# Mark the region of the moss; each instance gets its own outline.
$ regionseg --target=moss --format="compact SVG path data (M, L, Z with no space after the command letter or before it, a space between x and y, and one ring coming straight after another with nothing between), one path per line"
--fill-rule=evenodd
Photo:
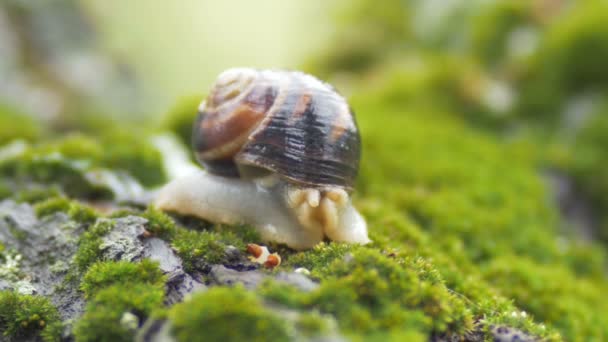
M6 199L12 195L12 191L10 187L7 183L0 180L0 200Z
M501 67L501 62L504 63L506 59L513 57L509 44L509 40L514 32L518 29L531 30L533 35L535 30L540 30L540 24L534 16L534 8L533 4L523 1L498 1L481 7L476 15L471 16L472 23L471 34L471 49L474 54L478 56L490 67Z
M61 191L58 187L54 186L47 187L45 186L35 186L37 187L27 188L20 191L13 196L14 199L19 202L36 203L44 201L52 198L61 197Z
M228 246L233 246L240 250L244 250L247 243L254 243L260 241L259 236L252 227L237 225L212 225L211 230L194 230L181 228L176 231L172 244L175 249L182 260L185 271L192 271L196 269L207 265L225 262L227 256L225 252Z
M198 108L201 102L205 97L202 95L194 95L180 98L164 117L161 124L161 128L172 132L178 136L183 145L187 147L191 146L192 128L193 123L196 117Z
M150 316L154 311L162 309L165 291L165 284L166 278L158 267L158 263L145 259L138 263L131 263L126 261L112 262L99 262L91 265L82 279L80 288L88 299L85 313L76 324L74 331L76 341L132 341L135 335L135 329L141 326L146 318ZM136 318L135 326L131 325L125 317L133 314Z
M225 252L226 244L219 235L212 232L202 231L180 230L171 244L176 250L182 260L184 269L188 272L195 270L197 262L202 262L208 264L221 263L225 257Z
M321 271L326 269L325 266L336 259L340 259L356 247L352 245L339 243L332 243L328 244L324 243L320 243L310 250L296 253L289 255L285 262L285 264L295 268L302 267L313 271L313 275L321 279L325 274Z
M179 341L207 340L212 341L289 341L291 336L286 323L280 316L265 308L260 300L253 294L238 286L233 288L212 288L203 293L196 294L188 301L176 305L170 309L168 316L172 324L172 331Z
M321 315L317 312L312 311L300 314L297 320L296 325L297 330L304 336L308 337L321 336L327 335L331 330L327 319Z
M39 217L49 216L58 212L65 212L67 213L71 205L71 201L69 199L62 197L56 197L58 198L53 198L45 201L36 205L35 208L36 215Z
M112 169L121 169L127 171L144 185L148 186L161 185L166 179L162 166L162 158L160 152L145 138L145 132L135 129L132 132L126 129L117 128L107 132L100 137L102 146L104 146L104 150L99 161L100 166Z
M63 330L63 326L56 308L52 305L48 299L40 296L23 295L10 291L0 291L0 328L4 336L16 340L26 339L39 336L45 341L59 341Z
M54 197L46 200L35 205L35 209L37 217L42 217L51 215L55 213L62 212L66 213L70 218L78 222L88 224L94 223L99 216L93 209L75 201L72 201L64 197Z
M107 217L113 219L117 218L121 218L129 216L136 216L141 214L141 211L137 209L131 208L125 208L123 209L119 209L112 212Z
M485 135L476 133L457 120L436 116L431 121L427 112L425 118L419 114L398 109L389 109L383 116L377 105L369 108L361 101L359 108L375 113L373 118L360 115L366 161L362 166L360 188L365 198L360 205L369 222L378 247L393 250L398 256L416 252L431 259L448 287L477 304L470 308L476 316L483 316L498 320L507 319L508 313L519 310L500 295L510 285L487 284L478 268L498 258L510 258L514 255L525 256L539 266L557 263L565 266L567 276L575 283L590 281L603 288L607 285L602 278L593 281L605 266L606 260L601 253L591 259L579 255L585 248L591 251L598 247L579 245L573 237L555 238L561 233L559 219L553 206L547 202L546 188L535 170L535 150L526 144L507 144L495 143ZM519 325L536 333L555 337L555 332L548 328L544 330L529 319L520 319ZM533 273L539 282L556 280L543 279L543 274ZM527 312L533 316L540 315L540 308ZM393 123L383 127L373 123L379 121ZM573 322L577 319L567 315L566 319ZM581 262L591 267L576 267ZM573 248L563 248L564 241ZM584 307L580 304L574 311ZM390 180L390 187L385 180Z
M608 198L605 197L608 192L608 179L603 175L608 165L608 152L605 147L608 143L608 139L605 134L608 129L608 119L606 115L608 111L608 105L604 104L594 114L593 118L587 122L577 135L575 142L571 145L564 146L566 156L561 160L555 160L562 168L571 174L582 193L589 198L592 202L599 221L597 236L607 242L608 240Z
M78 272L83 272L92 264L100 259L101 255L100 246L102 242L102 237L110 231L113 226L111 221L105 220L103 221L99 220L84 233L79 237L78 250L74 256L73 260Z
M166 214L150 206L141 216L148 220L147 227L146 229L151 233L157 236L166 240L172 240L175 236L177 232L177 226L173 219Z
M320 76L326 76L332 72L362 72L370 69L396 52L404 49L404 44L400 44L411 37L411 28L410 7L407 3L397 0L386 1L382 6L378 6L373 1L363 0L358 0L336 9L339 26L329 41L329 48L311 61L306 68Z
M126 171L145 185L149 186L161 184L165 179L162 169L161 154L146 140L118 129L107 136L96 138L75 134L40 144L27 147L23 152L9 158L0 160L0 177L5 177L13 180L20 184L28 185L33 182L42 184L46 187L55 186L61 189L68 195L73 197L99 199L110 199L113 195L108 186L98 183L91 176L92 172L105 168L110 168L117 172Z
M18 139L30 141L36 141L41 135L43 130L41 126L33 117L3 103L0 103L0 146L1 146L13 140Z
M504 256L493 261L484 271L486 279L493 284L499 284L504 294L515 300L517 306L534 315L536 319L547 322L560 330L565 340L574 340L582 336L591 339L602 339L608 335L608 319L603 315L597 315L593 312L607 312L608 304L604 299L604 290L589 280L577 279L563 265L539 265L526 258Z
M579 2L565 15L550 28L543 37L538 50L534 57L529 71L521 83L521 92L522 96L518 110L526 117L538 119L545 124L558 121L563 108L573 96L598 92L604 95L608 89L608 74L603 67L603 62L608 56L608 23L608 7L601 1Z
M438 272L427 262L419 258L397 260L372 249L361 248L344 257L337 258L328 264L322 265L324 278L318 289L308 294L300 294L295 307L310 309L315 308L324 313L332 314L336 317L341 328L347 333L370 334L394 330L412 330L429 335L434 332L453 332L461 334L472 327L472 315L463 301L448 290ZM265 287L261 292L270 299L281 300L280 293L286 289L280 288ZM289 301L282 304L294 306L293 298L288 297Z
M129 283L125 284L115 284L98 290L92 299L88 301L85 313L77 322L74 328L75 341L132 341L136 335L132 325L121 321L125 315L133 315L137 318L136 327L141 325L146 318L163 306L164 289L152 284L140 283Z
M91 160L99 151L95 149L96 143L83 137L73 136L56 142L27 147L23 152L7 159L0 160L0 177L6 177L18 183L28 186L32 183L39 183L47 187L56 187L61 189L70 196L86 198L111 198L112 194L108 189L92 183L87 179L86 172L91 169Z
M112 284L130 284L139 283L148 284L156 287L162 289L166 280L162 273L158 267L158 263L145 259L138 263L133 263L125 261L115 262L99 262L90 266L82 281L80 288L85 294L85 296L90 298L102 289Z

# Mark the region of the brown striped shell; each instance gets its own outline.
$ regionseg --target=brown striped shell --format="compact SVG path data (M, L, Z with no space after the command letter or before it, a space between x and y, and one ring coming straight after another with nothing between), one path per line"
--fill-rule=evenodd
M330 86L309 75L299 72L238 68L227 70L220 75L206 100L201 104L193 131L193 146L198 160L209 172L223 176L248 178L261 176L273 172L293 183L310 187L339 186L351 191L357 174L360 156L360 138L355 119L345 99Z

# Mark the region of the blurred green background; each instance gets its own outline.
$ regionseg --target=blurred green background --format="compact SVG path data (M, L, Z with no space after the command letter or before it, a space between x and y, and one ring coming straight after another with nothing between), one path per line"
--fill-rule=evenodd
M194 112L218 73L232 66L301 69L327 81L348 97L357 115L363 140L363 157L354 202L368 220L373 245L363 251L333 244L307 254L284 251L283 256L295 266L307 265L323 285L314 307L336 319L343 334L396 340L416 337L422 339L487 337L492 325L508 325L545 339L575 341L608 340L607 259L608 217L608 0L514 0L194 1L31 1L5 0L0 7L0 146L0 196L33 202L59 195L82 200L123 199L108 183L91 181L91 172L111 170L150 189L168 180L153 138L170 131L188 148ZM339 262L346 252L356 253L360 278L352 277ZM323 306L323 295L341 300L339 307ZM386 298L387 288L411 297ZM403 283L392 276L401 272L409 272ZM310 304L292 302L297 309L308 310ZM341 277L331 278L330 262L339 273ZM367 273L379 262L383 265L377 273Z
M234 0L224 1L203 1L189 0L173 2L161 1L97 1L84 0L82 5L99 30L103 48L133 66L146 92L146 108L161 114L183 94L203 94L218 74L229 67L246 66L265 68L298 68L313 54L328 43L328 34L332 29L330 11L331 2L318 0L308 1L285 1L275 0L251 1Z

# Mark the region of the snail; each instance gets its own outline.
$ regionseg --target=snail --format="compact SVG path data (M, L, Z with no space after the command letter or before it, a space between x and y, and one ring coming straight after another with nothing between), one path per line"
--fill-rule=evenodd
M160 209L199 217L213 222L230 224L241 223L250 224L258 230L263 240L283 243L298 250L310 248L327 238L331 240L363 244L369 242L366 222L353 206L350 197L358 171L360 155L360 137L355 119L345 99L330 86L310 75L295 71L261 70L246 68L232 68L219 75L208 96L200 105L193 129L192 144L197 160L204 167L172 181L162 188L155 199L155 205Z

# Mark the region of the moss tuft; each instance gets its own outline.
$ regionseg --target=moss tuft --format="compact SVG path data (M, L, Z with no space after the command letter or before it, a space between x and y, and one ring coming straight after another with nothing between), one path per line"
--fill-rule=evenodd
M220 263L225 258L225 250L226 244L222 241L220 236L212 232L202 231L180 230L171 244L175 249L182 260L184 269L188 272L196 270L196 263L202 262L208 264Z
M101 255L100 246L102 242L102 237L110 231L113 226L111 221L105 220L99 220L84 233L79 237L78 250L74 256L74 263L78 271L79 272L83 272L92 264L100 259Z
M327 334L330 332L331 328L329 324L328 319L317 312L311 311L312 312L301 313L298 318L296 322L296 329L304 336L309 337L322 336Z
M240 250L244 250L247 243L255 242L259 242L259 236L254 228L244 225L212 225L211 230L193 230L180 228L176 231L174 239L172 241L172 245L182 259L184 269L189 272L201 267L205 267L210 264L216 264L225 262L226 255L225 251L228 246L233 246Z
M72 201L64 197L54 197L46 200L35 205L35 210L38 217L48 216L60 212L64 212L72 219L78 222L88 224L94 223L99 216L94 209L74 201Z
M52 305L48 299L39 296L23 295L10 291L0 291L0 330L3 332L3 336L18 340L31 338L39 335L45 341L59 341L63 330L63 326L56 308Z
M170 309L168 316L172 324L173 333L180 342L199 340L218 341L290 341L290 333L286 322L277 315L263 306L261 301L252 293L239 286L231 288L212 288L203 293L196 294L188 301L176 305Z
M85 296L89 298L102 289L112 284L130 284L139 283L148 284L158 288L162 289L166 280L162 273L158 267L158 263L145 259L138 263L133 263L125 261L113 262L99 262L90 266L82 281L80 288L85 294Z
M61 197L61 191L58 187L54 186L46 187L37 187L39 186L26 189L24 189L15 194L13 197L17 202L38 203L52 198Z
M140 215L148 220L147 227L146 229L153 234L161 238L169 241L173 239L177 232L177 226L174 220L166 214L153 207L150 207Z
M349 244L339 243L320 243L312 249L307 251L303 251L290 255L289 256L285 264L295 267L302 267L308 269L315 277L320 278L324 277L329 263L337 259L340 259L353 250L358 247Z
M43 131L40 124L32 117L0 102L0 146L1 146L13 140L18 139L30 141L37 140L41 135Z
M116 262L99 262L92 265L84 276L80 286L88 300L85 313L77 323L74 330L76 341L130 341L134 339L135 329L141 326L146 318L150 316L154 311L162 309L165 291L164 286L166 279L158 267L158 263L146 259L137 264L124 261ZM129 318L132 314L135 318L135 323Z
M104 341L113 342L134 340L136 331L132 328L140 327L143 323L154 311L162 308L164 297L164 288L155 285L143 283L126 283L113 285L99 289L87 304L85 313L76 324L74 328L75 341ZM135 326L126 322L124 318L134 314L136 318Z

